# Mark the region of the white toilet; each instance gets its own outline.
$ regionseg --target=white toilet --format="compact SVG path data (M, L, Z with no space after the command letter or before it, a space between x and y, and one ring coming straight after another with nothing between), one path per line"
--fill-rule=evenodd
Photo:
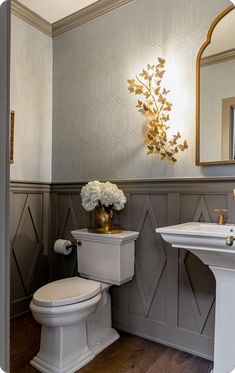
M73 373L93 359L97 354L119 338L118 332L112 328L111 311L111 304L109 289L111 285L120 285L132 279L134 275L134 261L135 241L140 233L127 231L117 234L101 234L89 233L87 229L73 231L72 233L78 244L77 248L78 268L81 277L74 277L52 282L37 290L33 296L30 306L33 316L42 326L41 335L40 350L30 363L34 367L42 373Z

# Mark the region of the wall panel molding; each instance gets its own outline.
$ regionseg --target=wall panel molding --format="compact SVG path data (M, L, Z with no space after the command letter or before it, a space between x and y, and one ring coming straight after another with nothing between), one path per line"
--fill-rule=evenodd
M47 182L43 182L23 181L16 181L12 180L10 183L10 190L16 192L33 192L37 193L37 192L41 193L42 192L46 192L50 193L51 188L51 184Z
M138 230L140 234L136 244L135 277L132 282L117 288L111 288L113 303L113 321L116 327L125 331L178 348L209 359L213 358L215 282L213 275L208 268L194 256L182 249L174 249L163 241L160 236L155 233L155 228L190 221L216 221L216 215L213 208L228 208L228 220L235 223L235 203L232 199L232 191L235 185L235 178L211 179L171 179L136 181L122 181L116 182L126 195L128 201L127 205L121 214L117 214L117 219L124 228L132 230ZM60 237L71 239L70 230L84 227L89 224L89 214L81 207L80 194L81 188L86 182L52 183L51 187L52 199L52 216L53 226L52 241ZM76 257L65 258L52 257L52 271L53 279L76 274Z
M10 184L10 210L11 214L10 227L11 249L11 316L13 317L26 311L29 309L29 303L33 294L37 289L48 281L48 276L50 237L50 183L41 183L12 181Z
M136 244L135 278L130 283L111 289L113 305L113 323L118 328L209 359L213 358L214 317L215 307L215 280L209 269L194 256L185 250L173 248L162 240L161 236L155 233L155 228L190 221L216 221L215 208L228 208L228 221L235 224L235 203L232 198L232 192L235 185L235 178L216 179L172 179L116 182L126 195L128 201L124 210L115 216L116 221L125 229L138 230L140 234ZM77 259L75 251L67 257L56 255L53 251L53 244L57 238L72 239L71 230L89 226L89 214L81 207L80 191L85 182L63 183L46 183L12 182L11 186L12 230L12 259L13 292L12 305L13 315L22 312L28 308L28 303L33 291L43 283L77 274ZM32 271L25 271L21 250L23 250L26 265L30 261Z
M144 180L111 180L109 181L118 184L121 188L125 188L126 192L146 193L145 192L147 188L150 192L155 191L163 192L167 189L168 193L180 193L182 192L187 193L196 192L205 193L207 192L211 194L219 192L221 190L229 192L235 187L235 177L219 177L217 178L170 178L166 179ZM81 189L89 180L88 181L72 182L57 182L51 183L51 191L56 193L69 192L79 192Z

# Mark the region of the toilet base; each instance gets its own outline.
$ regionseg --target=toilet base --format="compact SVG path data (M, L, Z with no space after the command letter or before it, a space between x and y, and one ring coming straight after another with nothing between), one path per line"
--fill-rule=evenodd
M78 322L80 323L58 327L49 327L42 324L40 349L38 353L30 363L34 367L41 372L46 373L73 373L75 372L90 361L96 356L94 354L87 345L86 324L85 320Z
M109 329L107 333L100 338L99 341L95 341L89 345L90 349L93 353L95 356L105 349L110 345L120 338L120 336L115 329L111 328L112 329Z
M120 337L116 330L112 328L111 307L111 300L109 292L110 285L102 283L102 290L101 299L95 312L88 318L87 323L87 331L88 345L91 351L96 355L120 338Z
M116 330L112 328L111 311L111 301L109 293L110 285L102 284L102 292L96 296L97 300L88 302L93 302L90 310L86 308L83 311L87 313L87 317L81 312L74 316L77 321L71 323L73 315L65 316L64 323L60 322L60 317L51 317L47 319L46 314L41 317L37 315L35 309L33 315L42 324L40 349L38 353L30 363L35 368L41 372L46 373L74 373L93 359L98 354L114 342L120 337ZM63 314L60 315L63 319Z
M52 365L39 356L39 354L33 358L34 359L30 361L30 365L32 366L40 372L47 373L73 373L88 363L95 357L93 353L90 351L85 352L80 358L73 361L67 365L62 368L58 368L53 365Z

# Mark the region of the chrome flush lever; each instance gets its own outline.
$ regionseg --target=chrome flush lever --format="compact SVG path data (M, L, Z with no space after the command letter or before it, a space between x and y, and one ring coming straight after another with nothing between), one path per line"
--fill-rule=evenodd
M235 239L235 237L233 236L228 236L226 239L226 245L229 246L233 246L233 242Z
M235 239L235 236L231 235L227 237L226 240L226 245L229 246L233 246L233 243ZM230 233L232 233L235 231L232 229L231 228Z

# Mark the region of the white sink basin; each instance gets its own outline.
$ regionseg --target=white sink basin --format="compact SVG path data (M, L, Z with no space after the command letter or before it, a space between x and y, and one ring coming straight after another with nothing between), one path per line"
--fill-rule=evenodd
M226 237L235 235L235 225L220 225L213 223L209 223L191 222L189 223L181 224L162 228L156 229L156 232L161 233L163 239L169 243L174 247L188 248L190 247L195 248L208 249L219 250L225 252L235 252L235 244L229 248L226 244Z
M226 246L226 237L235 235L235 225L225 225L221 226L213 223L203 223L192 222L156 229L156 232L161 234L164 240L171 244L174 248L183 248L188 250L198 257L205 264L211 269L216 279L216 307L215 330L214 361L214 366L213 373L230 373L235 367L235 241L233 246Z
M172 226L168 226L163 228L160 228L155 231L159 232L166 231L179 232L183 232L187 234L194 233L192 234L202 235L206 234L212 236L216 235L218 237L222 237L230 232L235 232L235 225L228 225L230 224L223 225L219 225L215 223L192 222L191 222L188 223L180 224Z

